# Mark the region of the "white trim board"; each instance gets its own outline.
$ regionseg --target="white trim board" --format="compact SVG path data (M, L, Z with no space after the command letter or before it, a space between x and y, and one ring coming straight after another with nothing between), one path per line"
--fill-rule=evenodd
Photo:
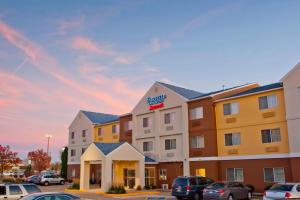
M300 157L300 152L296 153L284 154L278 154L260 155L255 155L237 156L231 156L213 157L199 157L189 158L189 161L211 161L228 160L245 160L262 159L268 159L283 158L287 158Z

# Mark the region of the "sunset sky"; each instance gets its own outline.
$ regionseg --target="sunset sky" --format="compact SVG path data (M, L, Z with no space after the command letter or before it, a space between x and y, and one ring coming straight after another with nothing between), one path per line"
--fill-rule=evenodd
M233 1L170 1L147 0L117 1L100 0L78 1L44 1L31 1L1 0L0 5L0 145L7 144L23 158L29 151L39 148L47 148L45 134L52 134L50 149L54 160L59 160L59 150L67 144L68 126L80 109L115 114L121 114L129 112L154 81L161 81L178 85L204 92L221 89L223 84L228 87L251 82L257 82L261 84L276 82L300 60L300 42L299 38L300 28L300 1L253 0Z

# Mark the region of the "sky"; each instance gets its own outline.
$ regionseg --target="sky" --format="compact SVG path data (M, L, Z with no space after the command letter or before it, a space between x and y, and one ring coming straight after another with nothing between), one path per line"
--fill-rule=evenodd
M237 85L255 82L266 84L276 82L300 60L300 44L299 40L300 26L300 1L294 0L281 1L277 0L245 0L227 1L213 0L209 1L145 0L91 0L87 1L71 0L46 0L42 1L36 0L19 1L15 0L1 0L0 5L0 145L11 145L12 150L18 152L21 158L25 158L28 152L40 148L46 149L47 143L46 134L54 135L50 142L50 151L54 161L59 160L59 151L67 144L68 134L68 127L79 110L85 110L115 114L129 113L150 86L156 81L169 83L203 92L207 92Z

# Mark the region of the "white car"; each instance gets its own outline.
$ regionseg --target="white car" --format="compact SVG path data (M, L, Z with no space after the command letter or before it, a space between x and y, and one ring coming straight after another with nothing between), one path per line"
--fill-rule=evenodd
M263 200L272 200L291 199L300 199L300 183L280 183L273 185L269 190L265 191L263 198Z
M30 194L41 192L41 190L34 184L0 184L0 200L7 199L11 200L10 199L14 200L15 199L19 199Z
M41 175L39 178L39 183L43 185L47 186L51 184L59 184L64 185L65 183L65 179L56 175L52 174L43 174L45 175Z

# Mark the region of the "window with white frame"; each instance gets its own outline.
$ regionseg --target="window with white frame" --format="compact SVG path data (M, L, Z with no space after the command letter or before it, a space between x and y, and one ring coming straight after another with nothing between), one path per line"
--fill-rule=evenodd
M159 180L167 180L167 169L159 169Z
M191 120L202 119L203 117L203 107L198 107L190 109L190 118Z
M176 139L166 139L165 142L165 150L171 150L176 149Z
M74 177L76 176L76 171L77 170L73 169L72 170L71 176Z
M171 113L165 113L164 116L164 124L173 124L175 120L175 113L173 112Z
M153 141L146 141L148 142L143 142L143 152L148 152L153 151Z
M204 136L192 136L191 139L191 148L204 148L205 144L204 146Z
M278 103L277 99L277 95L267 95L269 96L265 96L259 97L259 108L260 110L274 108L275 106L276 108Z
M152 186L156 185L155 176L155 168L153 167L145 167L145 185L148 186Z
M152 123L152 118L150 117L144 117L143 120L143 128L147 128L151 127Z
M77 156L76 155L76 150L75 149L71 149L71 157Z
M225 136L225 146L233 146L240 145L241 143L241 138L240 133L226 133Z
M82 130L82 137L85 138L86 136L86 130Z
M281 137L280 128L277 128L273 129L269 129L261 130L262 142L262 143L266 143L279 142L281 141Z
M231 115L238 114L239 112L239 103L235 102L231 103L229 103L223 104L223 114L226 115Z
M244 181L243 168L227 168L226 171L226 177L227 181L233 181L242 182Z
M115 133L119 133L119 125L115 125L117 124L113 125L112 126L112 133L115 134Z
M98 137L100 137L104 135L104 128L98 128Z
M124 127L125 131L129 131L132 130L132 121L127 121L124 123Z
M285 173L284 168L279 167L277 168L264 168L264 181L267 182L285 182Z
M75 132L71 132L71 139L75 139Z

